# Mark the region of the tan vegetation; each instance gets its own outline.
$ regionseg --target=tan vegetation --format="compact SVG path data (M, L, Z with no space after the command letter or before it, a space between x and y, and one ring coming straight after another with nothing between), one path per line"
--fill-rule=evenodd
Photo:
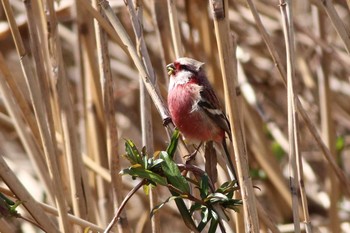
M118 173L131 165L120 156L125 154L125 139L131 139L139 149L145 146L149 154L166 149L173 131L172 123L164 128L163 123L169 116L166 105L168 78L165 66L179 57L188 56L204 62L210 81L216 89L230 119L233 139L231 149L235 159L241 188L234 198L242 198L243 204L239 212L228 211L230 220L221 226L221 231L232 232L350 232L350 162L349 157L350 107L350 24L350 1L332 0L293 1L273 0L207 0L90 1L81 0L39 1L1 0L0 15L0 179L0 210L0 232L39 232L40 228L47 232L104 232L126 195L141 181ZM171 195L167 188L157 186L148 196L140 188L127 203L112 231L121 233L136 232L190 232L180 215L174 201L170 201L150 218L151 210ZM216 161L201 150L194 163L208 172L214 181ZM229 179L218 149L217 187ZM175 160L182 165L184 157L193 146L181 142ZM19 215L7 208L12 205L17 202ZM199 222L201 214L194 214L193 219ZM194 187L193 197L199 194Z

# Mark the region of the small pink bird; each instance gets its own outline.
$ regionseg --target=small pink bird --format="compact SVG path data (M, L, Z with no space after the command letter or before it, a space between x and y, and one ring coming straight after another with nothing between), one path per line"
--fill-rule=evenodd
M214 141L222 144L229 163L229 167L235 179L237 178L227 147L225 139L225 133L227 133L231 140L231 131L229 122L226 116L222 110L218 99L214 91L207 78L205 71L203 67L204 63L198 61L190 58L182 57L172 63L167 65L167 69L170 79L168 93L168 105L172 121L186 139L195 142L199 142Z

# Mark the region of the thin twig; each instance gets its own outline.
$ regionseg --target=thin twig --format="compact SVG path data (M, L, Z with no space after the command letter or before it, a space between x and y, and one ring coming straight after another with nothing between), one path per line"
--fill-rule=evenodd
M226 103L232 131L232 141L234 148L240 187L242 195L244 214L244 218L247 232L259 232L259 224L252 182L249 174L248 159L247 151L239 113L238 99L236 95L237 71L235 55L235 51L232 45L233 43L230 33L230 29L228 19L228 1L214 1L210 1L211 8L214 18L214 23L221 68L223 79ZM233 158L230 159L234 162Z
M299 142L298 138L299 133L298 126L298 116L296 111L295 100L296 96L294 87L295 79L295 47L294 34L293 17L291 3L289 0L280 0L280 7L286 47L287 73L287 91L288 113L289 149L290 180L290 185L292 200L293 220L295 228L295 232L300 233L300 227L299 214L298 193L299 189L298 184L297 159L300 153L299 148Z
M0 156L0 176L2 179L12 191L20 201L22 201L24 206L31 215L40 226L45 229L46 232L59 232L55 225L51 220L45 213L42 208L38 207L38 204L18 179L15 174L8 166L3 157L4 156Z
M147 181L148 180L144 179L133 188L126 196L120 205L113 218L104 231L104 233L106 233L110 232L110 231L115 224L117 222L122 211L129 200L137 191L139 189L144 185L145 185Z
M336 138L332 116L332 94L330 90L329 83L329 68L331 61L326 54L322 50L319 46L316 49L321 65L317 67L317 74L319 91L320 113L322 137L329 149L332 154L336 156L335 144ZM339 185L337 178L332 170L330 169L327 175L330 182L330 184L328 188L328 192L330 197L330 203L329 212L330 224L329 229L334 232L340 232L340 222L338 214ZM326 39L326 34L325 21L324 17L321 17L319 10L314 6L312 10L315 27L315 34L321 38ZM311 226L307 225L305 230L310 231ZM310 220L309 219L305 219L307 224ZM305 217L308 217L308 213L305 213ZM326 166L329 167L328 163Z

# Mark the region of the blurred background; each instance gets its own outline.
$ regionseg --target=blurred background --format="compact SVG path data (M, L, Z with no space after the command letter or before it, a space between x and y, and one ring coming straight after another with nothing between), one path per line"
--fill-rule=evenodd
M149 154L165 149L170 139L163 124L168 82L166 65L174 61L179 54L204 62L208 76L224 107L224 93L214 21L209 1L197 0L164 1L160 0L136 1L108 1L142 60L157 94L162 98L161 105L155 105L142 84L142 73L130 54L129 46L124 45L104 14L99 1L67 0L53 1L3 0L0 9L0 142L1 169L0 192L15 201L25 197L27 204L40 203L43 213L57 228L60 220L48 206L65 211L88 222L67 224L65 232L99 232L107 226L120 202L139 181L117 174L130 163L120 156L125 153L124 139L131 139L139 149L145 146ZM292 209L298 209L302 233L308 226L304 221L311 223L312 232L350 232L350 206L347 180L350 173L350 60L349 1L332 0L292 1L295 52L294 67L294 90L310 120L306 122L299 114L298 131L300 162L298 166L302 189L297 190L299 208L293 206L289 185L290 170L289 157L287 88L285 80L287 63L280 0L227 0L226 5L230 29L229 33L237 60L237 85L239 89L239 109L248 156L250 174L253 182L255 194L272 221L281 232L294 232ZM151 199L140 189L126 206L117 232L189 232L172 201L157 212L152 222L149 215L152 206L165 200L170 194L166 189L156 188ZM14 217L0 217L0 232L42 232L39 228L23 219ZM337 174L324 155L324 150L310 132L310 127L315 129L337 166ZM18 210L22 216L39 221L28 208L21 205ZM239 232L233 211L226 232ZM219 165L219 181L224 182L228 178ZM204 167L204 158L201 154L196 160L198 166ZM271 232L261 221L260 232ZM339 178L339 171L346 177L345 182ZM55 199L55 195L61 196L61 204ZM37 201L31 202L27 195L31 196ZM181 47L174 49L176 42ZM24 187L17 187L19 181ZM181 161L181 153L177 159Z

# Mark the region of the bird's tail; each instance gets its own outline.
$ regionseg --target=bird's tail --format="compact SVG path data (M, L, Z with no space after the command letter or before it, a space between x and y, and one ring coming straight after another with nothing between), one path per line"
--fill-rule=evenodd
M236 180L238 185L238 177L237 177L234 165L229 153L225 138L224 138L222 142L222 144L226 157L225 155L227 163L227 164L229 175L231 180Z

